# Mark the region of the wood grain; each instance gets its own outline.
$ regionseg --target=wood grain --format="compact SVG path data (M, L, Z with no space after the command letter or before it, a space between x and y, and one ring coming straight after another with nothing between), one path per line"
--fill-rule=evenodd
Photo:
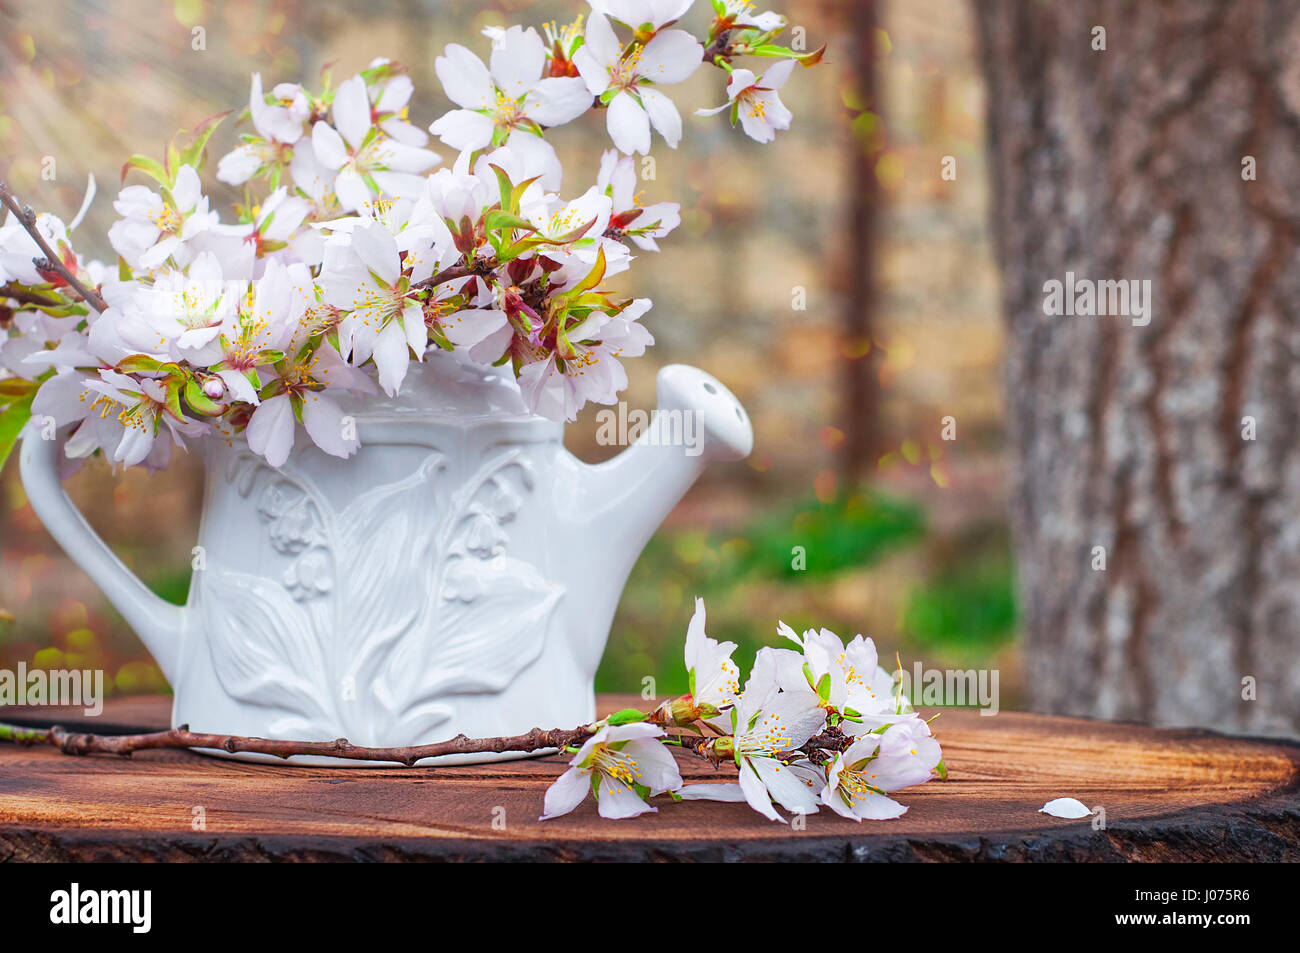
M0 747L0 860L942 860L1074 861L1083 860L1300 860L1300 744L1009 712L990 717L949 709L935 722L952 778L900 793L910 811L897 821L852 823L823 810L801 831L766 821L741 804L665 803L659 813L627 821L602 821L590 800L565 819L538 822L543 792L565 763L556 756L487 765L412 769L324 769L236 763L179 751L143 753L132 759L68 757L48 748ZM168 699L111 702L94 725L152 729L168 724ZM1037 813L1047 800L1067 795L1106 809L1106 830ZM79 713L7 709L0 719L87 724ZM682 755L678 757L686 780L731 780L735 775ZM605 695L601 711L614 711L637 700ZM194 808L203 808L207 830L193 830ZM504 810L505 830L492 827Z

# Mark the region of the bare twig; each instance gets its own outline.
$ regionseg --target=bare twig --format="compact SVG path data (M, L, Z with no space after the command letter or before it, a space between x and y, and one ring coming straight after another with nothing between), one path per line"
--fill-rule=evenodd
M100 295L85 286L67 267L36 226L36 215L30 207L21 205L5 183L0 182L0 202L13 213L44 254L46 261L38 263L38 269L55 271L89 305L102 314L109 306ZM49 268L42 269L47 263Z
M257 753L283 758L299 755L320 756L379 762L396 762L410 766L423 759L455 754L517 752L530 752L553 748L561 749L582 742L598 729L595 724L572 729L534 729L522 735L474 739L462 734L446 741L426 745L375 748L353 745L346 739L324 742L298 741L192 732L185 725L165 731L130 735L103 735L70 731L58 725L47 728L28 728L0 722L0 740L24 745L49 744L70 755L111 754L128 757L136 751L183 748L213 749L233 753Z

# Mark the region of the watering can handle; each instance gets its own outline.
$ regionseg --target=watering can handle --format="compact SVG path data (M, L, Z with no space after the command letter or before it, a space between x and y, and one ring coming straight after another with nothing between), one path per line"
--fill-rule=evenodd
M21 445L20 472L23 485L33 510L49 532L76 564L88 575L146 644L165 676L173 681L186 610L157 596L131 572L95 532L65 492L58 475L58 461L63 445L62 439L46 439L39 428L30 425Z

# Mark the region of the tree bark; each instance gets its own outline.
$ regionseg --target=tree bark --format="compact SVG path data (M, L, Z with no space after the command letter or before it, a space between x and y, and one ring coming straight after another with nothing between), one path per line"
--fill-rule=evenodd
M1007 323L1008 430L1015 471L1012 503L1031 704L1042 710L1269 734L1300 734L1300 267L1300 5L1249 0L1242 2L1080 3L992 0L976 4L987 81L995 225ZM1124 317L1047 316L1044 283L1068 272L1087 279L1150 279L1151 323L1141 327ZM1097 26L1106 28L1106 51L1092 49ZM1105 548L1105 570L1093 569L1096 546ZM1256 180L1245 177L1244 158L1254 157ZM1255 418L1255 440L1245 437L1246 417Z

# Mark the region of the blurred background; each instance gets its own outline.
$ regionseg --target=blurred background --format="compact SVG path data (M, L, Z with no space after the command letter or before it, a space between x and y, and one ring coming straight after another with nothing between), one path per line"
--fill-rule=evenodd
M655 299L648 323L658 341L645 358L629 363L631 407L653 407L656 369L681 360L713 371L741 397L757 428L756 452L747 462L712 468L647 547L628 583L597 685L600 691L640 691L644 676L656 676L660 695L686 689L680 649L695 594L707 599L711 634L751 650L774 641L776 620L874 636L885 657L937 667L998 666L1004 709L1024 697L1008 516L1001 363L1004 339L989 222L983 87L972 10L963 0L899 0L872 5L842 0L791 0L775 5L806 33L808 50L827 43L826 65L797 72L781 95L797 117L773 144L760 148L724 122L688 116L688 109L720 103L721 76L703 68L678 98L688 131L676 152L656 140L657 181L642 183L646 201L680 200L684 224L628 278L628 291ZM329 4L279 0L136 0L30 3L0 2L0 173L28 204L71 218L90 173L99 180L99 198L76 238L79 252L105 258L120 165L132 153L159 155L170 136L221 110L246 105L249 73L316 86L323 65L345 78L381 54L407 64L417 87L410 118L422 128L449 107L433 72L434 57L452 40L487 51L482 26L571 20L585 2L385 0ZM104 667L116 694L165 691L166 685L140 643L39 525L11 464L0 477L0 666ZM68 482L75 502L127 563L161 595L184 602L203 488L197 461L180 458L166 472L113 474L99 462ZM565 161L567 192L586 189L605 144L602 122L580 122L551 137ZM593 462L615 451L596 444L592 408L567 433L570 450ZM210 174L236 133L226 124L210 145L208 180L216 208L234 198ZM40 176L46 155L57 160L54 182ZM708 4L701 0L688 22L703 27Z

